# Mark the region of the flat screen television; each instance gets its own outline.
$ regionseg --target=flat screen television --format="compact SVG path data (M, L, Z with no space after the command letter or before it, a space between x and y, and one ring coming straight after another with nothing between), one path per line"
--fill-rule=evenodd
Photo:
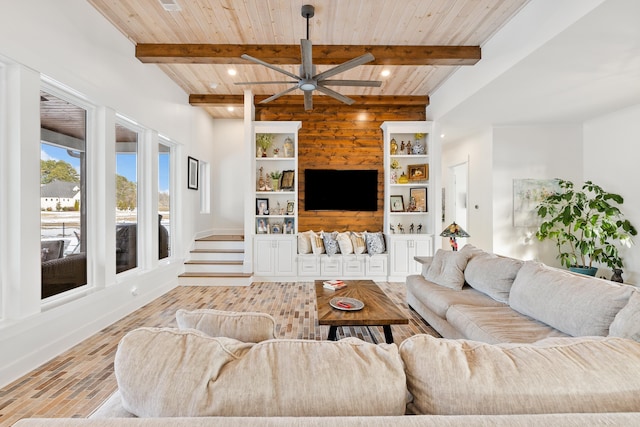
M325 169L305 169L305 210L309 211L320 210L367 211L376 211L378 202L378 170L357 170L351 169L347 170Z

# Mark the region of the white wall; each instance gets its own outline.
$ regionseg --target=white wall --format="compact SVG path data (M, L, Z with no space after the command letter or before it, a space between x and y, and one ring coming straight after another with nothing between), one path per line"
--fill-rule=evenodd
M8 119L0 135L2 162L0 185L0 275L2 317L0 323L0 386L11 381L177 285L177 275L183 268L182 259L196 234L211 226L213 215L200 216L197 192L191 192L186 196L186 158L188 154L213 164L225 161L216 157L216 144L213 120L201 110L188 105L188 96L154 65L143 64L135 58L134 46L84 0L31 0L18 2L4 2L0 20L0 61L8 64L6 75L10 82L7 99L1 100ZM98 131L95 136L93 150L99 156L91 165L95 180L92 184L93 221L94 253L91 270L96 286L84 296L71 302L43 310L40 303L39 276L39 182L37 173L39 160L39 104L40 72L74 91L80 97L97 106ZM138 271L115 276L115 247L115 237L104 230L114 229L113 207L107 200L116 200L113 180L115 165L108 157L113 152L114 120L116 112L178 143L176 211L176 249L168 261L153 262ZM153 213L147 208L149 219Z
M493 218L492 161L492 132L489 128L461 141L442 144L442 170L443 176L442 181L447 195L451 193L451 189L447 188L450 182L450 167L468 161L469 172L468 179L468 224L466 231L472 236L467 239L459 239L459 246L469 243L486 250L491 251L493 246L492 224ZM437 231L438 233L453 220L450 211L447 207L445 224L442 224L442 229ZM442 248L449 249L448 239L442 243Z
M640 193L637 188L640 181L640 168L638 162L640 158L640 105L637 105L588 121L584 125L584 179L592 181L601 186L607 191L618 193L624 197L624 202L622 210L626 217L640 230ZM625 266L623 277L626 283L640 284L640 237L634 237L635 245L629 249L623 248L621 252Z
M493 151L493 197L494 201L493 222L493 250L497 253L511 256L522 259L537 259L549 265L561 265L555 258L555 248L547 242L539 242L535 236L535 227L513 227L513 179L545 179L562 178L579 183L582 178L582 127L578 125L558 125L556 126L515 126L494 128Z

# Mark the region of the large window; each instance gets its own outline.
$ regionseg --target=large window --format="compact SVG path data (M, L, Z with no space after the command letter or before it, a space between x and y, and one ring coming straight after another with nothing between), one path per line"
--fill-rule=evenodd
M168 140L161 138L158 147L158 202L159 224L159 259L168 258L171 253L171 237L172 233L171 224L171 190L172 186L171 177L171 169L172 147Z
M41 255L42 299L47 298L87 284L87 256L86 249L87 227L86 202L87 198L86 183L87 170L86 159L86 121L87 113L85 109L48 91L42 90L40 96L40 114L41 130L40 171Z
M138 144L140 132L127 123L116 123L116 130L116 198L115 202L116 210L116 274L129 270L138 266L138 204Z

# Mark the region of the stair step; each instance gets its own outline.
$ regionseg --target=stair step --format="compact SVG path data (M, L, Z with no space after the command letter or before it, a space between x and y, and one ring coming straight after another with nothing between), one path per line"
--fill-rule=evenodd
M250 277L254 274L250 273L192 273L186 272L179 275L178 277Z
M244 241L244 236L242 235L213 235L205 237L196 239L196 241Z
M219 260L188 260L190 261L185 261L184 265L188 264L197 265L243 265L243 261L239 260L235 261Z
M189 252L193 253L244 253L244 249L194 249Z
M252 282L252 273L184 273L178 276L178 284L185 286L250 286Z

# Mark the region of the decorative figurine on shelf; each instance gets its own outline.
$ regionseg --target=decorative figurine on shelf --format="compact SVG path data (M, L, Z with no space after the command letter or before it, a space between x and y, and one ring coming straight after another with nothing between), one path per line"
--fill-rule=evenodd
M409 232L410 234L414 234L414 225L412 222L410 225Z
M278 157L279 152L279 148L274 148L273 151L273 157L276 158Z
M412 152L412 146L411 141L408 141L407 145L406 146L407 154L411 154Z
M390 225L390 230L392 234L395 234L395 229L393 225Z
M397 227L401 234L404 234L404 228L402 224L400 223L398 223Z
M419 224L417 228L417 233L420 234L422 229L422 224Z
M623 283L623 280L622 275L623 271L621 269L615 268L613 269L613 273L610 279L610 280L614 282Z
M294 147L293 140L289 137L287 137L284 142L283 145L284 153L284 157L294 157Z
M401 141L400 150L401 154L405 149L405 145L404 141Z
M395 139L391 139L390 146L390 154L392 155L397 155L398 145Z
M267 191L266 188L266 182L263 176L263 167L260 167L259 170L259 174L258 185L257 187L258 191Z

